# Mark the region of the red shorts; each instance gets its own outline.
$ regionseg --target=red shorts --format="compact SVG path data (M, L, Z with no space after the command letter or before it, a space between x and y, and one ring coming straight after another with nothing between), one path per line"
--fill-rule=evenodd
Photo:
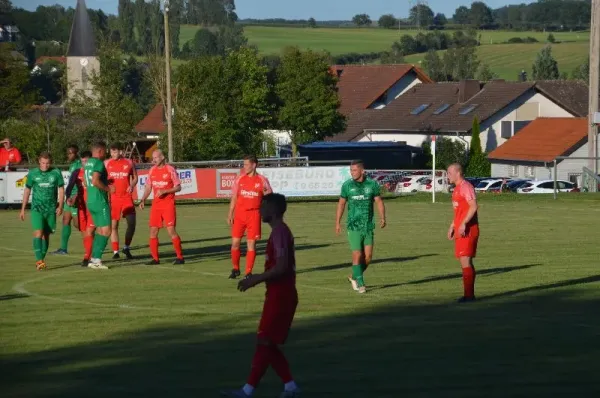
M113 197L110 202L111 212L111 219L114 221L118 221L123 218L131 214L135 214L135 206L132 197L115 198Z
M468 230L464 237L458 236L455 239L455 254L456 258L464 257L468 257L472 258L476 257L476 253L477 249L479 234L479 228L475 225Z
M232 228L232 237L234 238L241 239L244 235L245 232L247 240L259 240L261 237L261 218L259 210L251 210L249 211L242 211L234 215L234 220Z
M91 215L87 209L85 208L79 207L78 210L78 220L79 228L80 232L84 232L89 228L94 228L95 226L92 219Z
M149 223L150 227L154 227L158 228L176 226L176 211L175 206L169 207L156 207L152 206L150 213L150 219Z
M259 339L265 339L275 344L279 345L284 344L287 339L294 317L298 302L297 294L287 294L284 296L267 295L264 303L263 310L258 329L257 335Z

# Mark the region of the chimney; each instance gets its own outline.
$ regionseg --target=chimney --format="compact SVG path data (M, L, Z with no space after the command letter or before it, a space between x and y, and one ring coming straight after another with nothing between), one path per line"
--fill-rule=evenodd
M459 103L464 103L468 101L472 97L480 91L480 82L477 80L461 80L459 83Z

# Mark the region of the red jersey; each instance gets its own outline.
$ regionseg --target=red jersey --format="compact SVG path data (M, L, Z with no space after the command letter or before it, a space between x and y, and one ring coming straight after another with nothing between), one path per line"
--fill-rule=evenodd
M272 190L268 180L265 176L256 173L254 176L244 175L239 176L235 181L232 190L232 195L238 198L235 207L235 212L242 211L259 210L265 192Z
M132 197L132 192L126 192L130 186L130 179L133 174L134 166L132 161L126 158L112 159L112 158L105 161L105 166L107 170L109 186L115 186L115 192L110 194L112 198Z
M285 274L275 280L266 282L267 293L275 294L279 295L296 294L296 266L295 257L294 238L290 229L284 222L273 229L269 237L266 250L265 271L269 270L276 265L277 258L283 255L288 257L288 269Z
M146 183L151 185L154 194L153 201L153 206L159 206L166 207L175 206L175 195L173 192L162 197L158 197L157 192L160 190L165 190L174 188L176 186L181 184L177 171L172 166L167 164L161 167L154 166L150 169Z
M21 162L22 158L20 152L16 147L12 147L12 148L8 150L2 146L0 149L0 166L4 167L8 164L17 164Z
M459 227L465 218L469 210L469 201L476 199L475 191L473 185L464 179L460 184L456 186L453 192L452 197L454 212L454 219L453 223L455 228ZM478 225L477 211L467 224L467 228Z

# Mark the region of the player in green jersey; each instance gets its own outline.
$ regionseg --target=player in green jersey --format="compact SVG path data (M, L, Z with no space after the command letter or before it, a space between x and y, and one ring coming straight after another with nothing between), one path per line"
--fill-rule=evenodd
M77 196L78 189L76 185L72 190L70 198L66 198L65 201L64 210L62 219L61 244L59 249L52 253L58 255L68 255L68 242L72 233L71 222L77 229L79 228L78 221L78 211L77 204L73 205L74 206L69 205L69 199ZM79 156L79 149L77 145L73 144L67 148L67 159L70 164L69 171L69 177L74 171L78 171L82 166L81 160Z
M84 166L84 183L87 188L87 197L86 204L94 225L93 229L96 233L94 237L92 249L92 256L87 267L95 269L109 269L102 264L101 257L106 247L111 234L111 220L110 207L108 195L115 189L108 186L108 175L104 164L104 160L106 156L106 146L103 142L92 145L92 157L88 159Z
M49 235L55 231L56 227L56 216L62 214L64 201L64 180L61 173L58 169L51 167L51 158L49 153L45 152L39 155L39 168L31 169L26 178L26 187L24 191L20 219L25 221L25 209L29 201L30 195L33 191L31 205L31 221L33 229L33 247L36 259L36 266L37 270L42 270L46 268L45 259L49 244Z
M375 224L374 219L374 203L377 204L381 228L386 227L385 212L385 207L380 194L380 188L377 182L367 177L364 172L364 165L362 161L356 160L351 163L350 171L352 178L343 184L337 208L336 221L336 233L341 234L341 220L347 203L348 205L347 232L352 254L352 275L348 277L353 289L361 293L366 292L363 275L371 261L373 253Z

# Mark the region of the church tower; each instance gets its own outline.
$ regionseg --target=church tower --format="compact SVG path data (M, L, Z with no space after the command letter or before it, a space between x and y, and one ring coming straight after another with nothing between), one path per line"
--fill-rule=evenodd
M68 98L73 98L79 92L83 93L86 97L94 98L93 86L91 80L94 73L98 74L100 71L100 66L99 61L96 55L95 39L93 30L86 6L85 0L77 0L73 23L71 31L67 54L67 70L68 92Z

